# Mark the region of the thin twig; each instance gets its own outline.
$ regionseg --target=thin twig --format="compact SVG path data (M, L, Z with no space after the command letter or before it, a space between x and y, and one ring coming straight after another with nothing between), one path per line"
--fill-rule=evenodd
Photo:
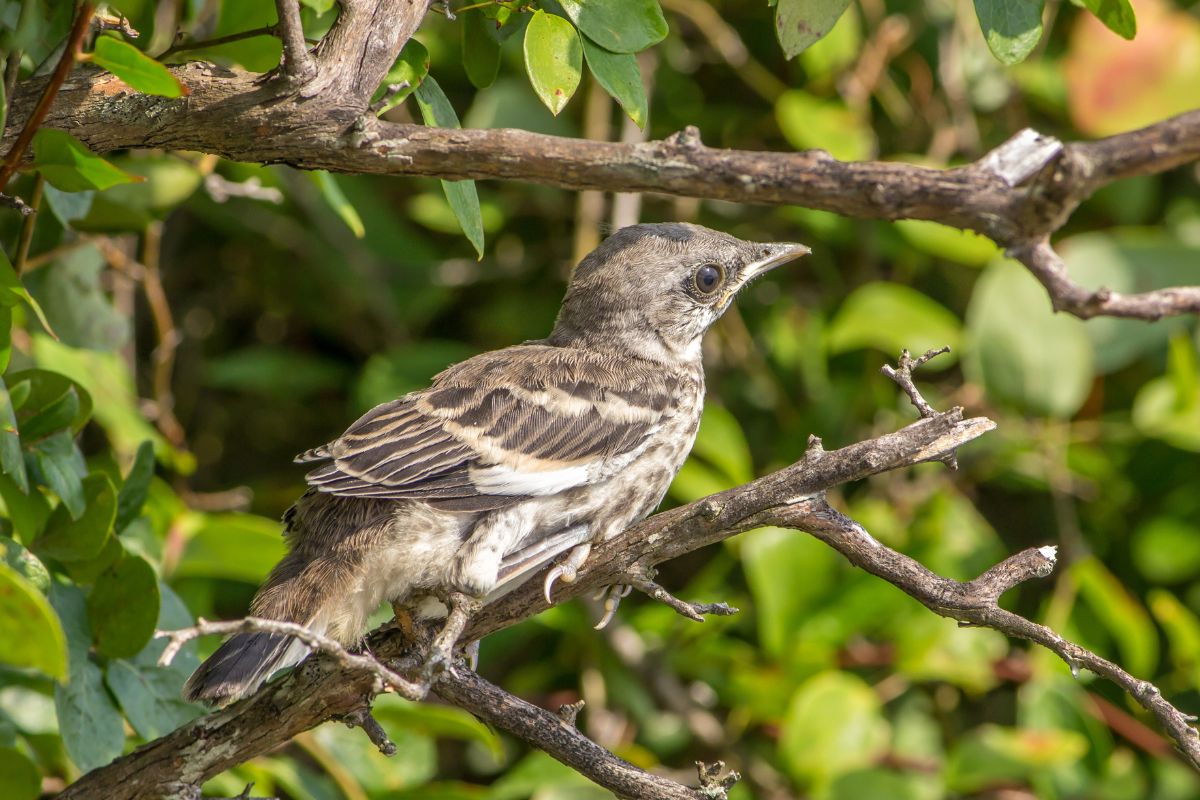
M469 711L491 726L508 732L536 746L621 797L651 800L705 800L712 796L701 790L691 788L645 771L621 759L595 743L557 714L530 704L501 689L474 673L457 666L445 673L433 688L434 693L446 700Z
M28 211L21 209L23 218L18 240L15 258L13 260L13 269L20 276L25 270L33 234L42 200L44 189L44 176L38 172L35 178L30 200L28 206Z
M162 60L179 52L214 47L247 39L263 36L276 36L278 31L278 26L272 25L229 34L205 40L187 41L178 41L157 56L156 60Z
M185 430L174 413L173 374L175 355L182 336L175 324L169 302L163 284L160 268L162 225L161 221L153 221L144 229L142 240L142 287L153 318L158 343L152 353L154 365L153 381L156 425L171 444L178 448L187 448Z
M310 650L319 651L331 657L344 667L365 671L378 679L380 690L389 688L407 699L418 700L426 696L427 690L424 686L409 680L385 666L378 660L368 655L352 654L334 639L316 633L301 625L287 622L248 617L243 619L221 622L210 622L200 618L193 627L176 630L155 630L154 638L166 638L168 642L158 661L159 666L168 666L174 659L181 647L188 642L201 636L264 632L292 636L306 645Z
M37 104L34 108L0 166L0 192L4 189L17 169L24 154L35 134L49 112L54 99L70 72L77 57L81 43L87 32L94 10L94 5L86 0L80 4L63 52L56 67L44 89Z

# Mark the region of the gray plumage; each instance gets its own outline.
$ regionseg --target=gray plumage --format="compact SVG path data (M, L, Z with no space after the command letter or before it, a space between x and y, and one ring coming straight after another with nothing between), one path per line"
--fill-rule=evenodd
M566 553L546 579L547 595L555 579L572 580L592 542L607 540L657 507L693 443L704 401L701 338L747 281L808 251L799 244L752 244L693 224L661 224L626 227L611 236L577 266L549 338L483 354L446 369L428 387L372 409L333 442L299 455L297 462L321 462L306 477L310 489L284 516L288 552L251 603L252 615L300 623L350 646L362 638L368 616L384 601L417 606L436 593L456 591L479 598L499 595ZM276 670L297 663L308 653L301 645L267 633L231 637L189 680L184 690L189 699L223 704L251 692Z

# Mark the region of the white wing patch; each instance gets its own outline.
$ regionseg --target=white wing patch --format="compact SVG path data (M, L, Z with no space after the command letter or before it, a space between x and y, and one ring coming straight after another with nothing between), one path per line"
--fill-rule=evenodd
M478 491L483 494L510 496L547 496L584 484L588 478L588 464L582 464L556 469L537 471L520 471L499 464L485 467L469 467L470 479Z

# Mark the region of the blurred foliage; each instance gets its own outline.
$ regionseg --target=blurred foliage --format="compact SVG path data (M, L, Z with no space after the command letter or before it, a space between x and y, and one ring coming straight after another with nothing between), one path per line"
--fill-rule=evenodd
M277 518L304 487L291 454L334 437L362 410L414 388L454 360L547 333L569 268L603 223L568 192L535 186L332 175L234 163L199 154L134 151L99 159L65 132L39 131L32 165L8 190L43 202L24 250L17 213L0 214L0 468L0 798L32 799L201 713L178 698L181 683L213 641L187 646L170 668L158 668L153 630L239 614L282 549ZM794 461L813 432L831 448L907 424L915 414L877 369L901 347L955 346L922 373L932 402L994 417L1000 428L963 451L958 473L933 464L844 487L836 501L882 540L952 577L968 579L1023 545L1059 543L1063 560L1054 580L1016 590L1004 602L1154 681L1184 710L1200 708L1200 343L1194 318L1146 322L1054 316L1042 289L984 238L924 222L878 223L788 207L768 209L645 195L642 220L692 219L747 238L809 241L813 256L749 289L706 342L710 399L693 456L675 481L669 502L686 502ZM607 632L591 631L597 610L574 602L484 641L480 669L490 679L547 707L584 698L583 730L629 761L691 779L690 762L723 758L745 775L735 798L1010 797L1184 800L1200 795L1200 785L1132 701L1114 687L990 630L959 629L801 533L766 528L662 566L662 581L685 597L726 600L744 611L697 626L642 598L630 598ZM379 90L386 119L617 138L623 112L655 139L696 124L712 146L770 150L822 147L839 156L949 165L975 158L1026 124L1067 139L1134 128L1199 104L1200 21L1194 8L1152 0L1129 3L916 0L734 2L519 0L437 6ZM205 792L312 798L580 798L608 796L573 772L449 707L381 698L376 710L400 752L384 760L360 733L328 724L210 782ZM1200 192L1194 169L1120 182L1087 201L1068 223L1060 248L1078 280L1126 291L1200 281ZM189 45L273 24L271 0L113 1L143 35L131 45L105 32L93 58L139 91L178 92L158 63L204 58L259 71L276 66L281 48L268 34L175 51L177 26ZM51 56L71 21L68 2L0 0L0 46L29 75ZM303 0L307 35L320 36L337 14L332 0ZM796 38L800 19L825 36Z

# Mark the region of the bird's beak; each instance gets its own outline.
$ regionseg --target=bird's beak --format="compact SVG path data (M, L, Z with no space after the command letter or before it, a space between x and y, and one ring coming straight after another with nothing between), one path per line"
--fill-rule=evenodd
M797 243L764 243L755 245L756 250L762 255L758 260L748 263L736 284L730 286L722 300L720 306L722 310L745 285L759 276L776 267L811 253L810 247Z
M743 282L751 280L778 266L792 261L811 253L811 249L803 244L795 243L771 243L758 245L759 250L763 253L763 257L759 260L750 263L746 268Z

